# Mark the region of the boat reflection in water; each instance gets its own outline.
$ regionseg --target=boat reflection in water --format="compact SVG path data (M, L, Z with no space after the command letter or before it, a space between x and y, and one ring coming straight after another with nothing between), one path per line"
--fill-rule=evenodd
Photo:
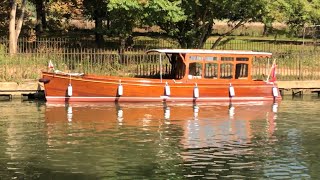
M161 134L160 129L165 125L175 125L184 133L180 140L184 148L196 148L210 146L219 146L219 142L234 141L241 143L246 143L250 142L252 135L254 121L265 121L265 127L261 127L260 131L265 131L268 135L272 135L276 125L275 121L278 104L270 104L263 102L256 102L250 103L246 102L246 104L207 104L169 104L165 103L161 104L157 103L153 104L133 103L99 103L89 104L85 103L63 104L47 104L46 109L46 121L49 125L48 134L54 134L54 124L67 122L70 124L75 123L79 129L92 129L94 125L94 131L106 131L111 130L120 126L142 128L142 130L149 130Z
M174 179L178 177L197 177L202 176L216 178L220 178L231 175L240 179L249 176L253 178L256 174L258 178L264 172L255 168L263 163L257 161L257 157L264 157L259 150L255 150L260 144L255 140L259 139L270 140L268 147L273 144L277 105L260 103L232 104L152 104L135 103L131 104L122 103L82 104L47 104L45 113L48 153L47 158L50 162L48 168L52 171L65 172L66 170L84 174L94 174L98 179L102 177L136 177L132 179L148 179L153 177L159 179Z

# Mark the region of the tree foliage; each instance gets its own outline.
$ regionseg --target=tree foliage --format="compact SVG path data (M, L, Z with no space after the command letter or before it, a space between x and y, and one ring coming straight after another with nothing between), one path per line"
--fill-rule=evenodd
M110 0L110 1L107 7L108 7L108 11L110 15L110 18L111 26L109 30L110 33L117 36L121 38L127 38L130 34L131 36L132 32L133 28L138 26L141 21L142 14L143 10L143 6L144 4L136 0Z
M312 25L320 23L320 13L318 9L319 9L320 5L320 0L278 0L276 1L272 1L268 4L268 8L267 12L269 12L264 16L264 20L265 19L269 18L269 23L275 22L282 22L288 25L290 30L291 34L295 35L299 34L298 33L303 27Z
M247 22L258 21L262 18L264 7L264 1L248 0L187 0L183 1L176 1L168 6L159 6L160 11L165 12L169 10L176 10L171 12L176 17L170 18L175 21L167 21L171 19L165 15L157 19L154 23L159 25L163 29L173 38L178 40L178 41L183 48L202 48L205 42L210 36L216 20L224 20L235 26L231 30L231 31L223 33L214 46L224 37L232 33L232 31Z
M98 1L84 0L83 3L84 7L84 11L88 18L95 21L95 25L96 39L100 34L99 40L103 39L100 35L107 34L110 36L114 36L119 37L121 46L124 46L125 40L132 34L133 28L138 26L141 22L142 17L145 3L143 1L131 0L106 0Z
M0 27L2 30L5 26L7 28L9 20L8 22L9 17L8 19L9 16L8 15L9 5L9 1L0 1Z
M296 33L300 29L307 23L310 22L310 18L311 2L310 4L308 0L285 0L281 2L284 10L285 16L286 17L285 21L289 26L292 33Z
M216 22L221 21L227 22L231 28L227 31L221 34L212 46L213 49L218 45L221 40L246 23L251 22L261 22L265 24L266 30L272 27L272 23L277 22L283 22L287 24L295 36L302 27L320 23L320 0L278 0L274 1L262 0L158 0L28 0L35 5L34 9L36 17L35 25L40 33L48 26L56 22L70 19L81 13L89 20L93 20L95 23L94 33L98 44L103 44L104 36L118 37L123 48L124 41L132 35L133 29L144 25L153 26L159 26L163 34L179 42L182 48L202 48L204 44L211 35ZM11 9L10 3L15 1L4 0L0 4L0 17L4 19L0 24L3 25L10 19L6 19ZM60 29L66 29L67 27L61 25ZM47 24L48 19L53 20Z

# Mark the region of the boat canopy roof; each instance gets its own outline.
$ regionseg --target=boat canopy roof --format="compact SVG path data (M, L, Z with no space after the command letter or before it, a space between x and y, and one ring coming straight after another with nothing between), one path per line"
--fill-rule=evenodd
M200 49L150 49L152 50L148 50L147 53L156 52L160 53L173 54L177 53L180 54L206 54L229 55L249 55L254 56L271 57L272 55L272 53L266 52L245 51L241 50L218 50Z

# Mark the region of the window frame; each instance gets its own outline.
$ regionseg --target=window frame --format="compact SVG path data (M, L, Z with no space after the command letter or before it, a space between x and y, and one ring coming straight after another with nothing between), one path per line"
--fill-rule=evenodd
M188 78L189 72L189 65L192 63L201 63L202 65L202 69L201 78L204 79L219 79L224 80L224 78L221 78L221 65L224 64L233 64L232 75L232 80L252 80L252 64L253 56L251 55L231 54L187 54L186 57L187 62L188 62L186 66L186 75ZM207 63L210 63L217 64L217 78L205 78L205 67ZM248 69L247 70L247 77L237 78L236 77L236 70L237 64L247 64ZM247 60L246 61L238 60L236 60L240 58L242 59L247 58ZM234 60L221 60L224 58L229 58ZM190 58L193 57L197 57L196 60ZM210 58L209 61L207 57L208 57L212 57L212 61ZM199 56L200 57L202 58L198 60Z

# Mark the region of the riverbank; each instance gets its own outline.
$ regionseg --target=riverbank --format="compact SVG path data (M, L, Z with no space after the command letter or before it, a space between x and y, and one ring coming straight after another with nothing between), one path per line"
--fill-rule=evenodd
M35 99L33 98L40 99L44 99L44 92L43 94L44 89L43 84L33 80L29 80L31 81L25 81L20 83L14 82L0 82L0 99L5 99L20 98Z
M304 94L312 94L316 93L319 97L320 95L320 80L311 80L307 81L278 81L277 83L282 95L289 94L290 94L293 96L300 96Z
M20 83L14 82L0 82L0 98L10 99L13 98L28 98L34 99L32 98L39 99L44 99L44 88L43 84L33 80L29 80L31 81L25 81ZM311 80L309 81L278 81L278 87L280 88L282 95L287 95L300 96L304 94L316 94L320 95L320 80Z

